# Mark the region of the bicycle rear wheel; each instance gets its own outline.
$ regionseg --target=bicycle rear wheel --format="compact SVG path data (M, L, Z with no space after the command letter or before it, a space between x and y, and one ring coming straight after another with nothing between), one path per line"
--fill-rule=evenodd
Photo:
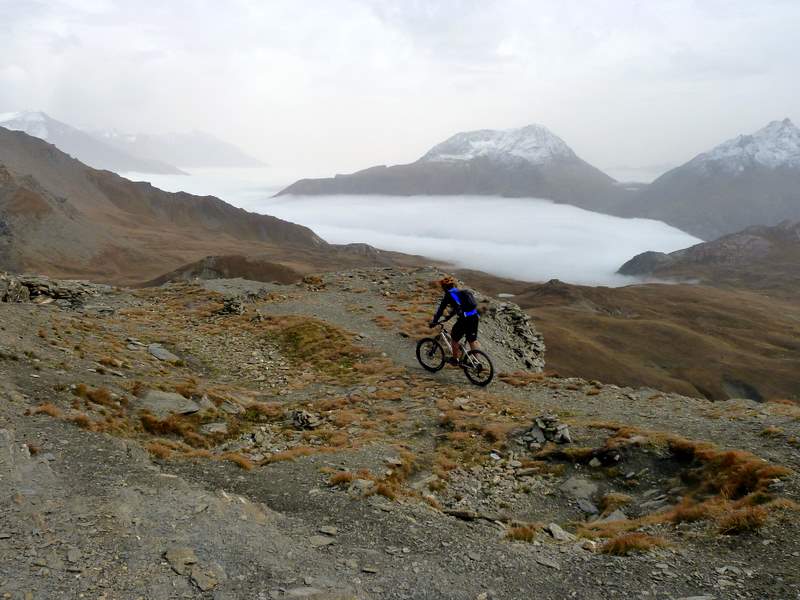
M469 353L469 358L464 361L463 366L464 372L467 378L474 384L482 387L487 385L492 381L494 373L494 368L489 356L480 350L474 350Z
M438 371L443 368L445 361L445 352L439 341L433 338L424 338L418 341L416 348L416 355L419 362L423 368L429 371L434 372Z

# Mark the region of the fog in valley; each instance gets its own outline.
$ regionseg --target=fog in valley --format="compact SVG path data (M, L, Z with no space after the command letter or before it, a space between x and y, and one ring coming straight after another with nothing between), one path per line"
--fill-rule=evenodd
M697 238L658 221L642 219L623 219L545 200L454 196L417 196L407 197L334 195L306 197L290 196L270 197L283 187L281 178L287 174L266 169L208 169L191 171L189 176L126 174L133 179L144 179L166 190L217 195L228 202L246 210L267 214L308 226L327 241L333 243L367 243L383 249L422 255L499 275L530 281L544 281L555 277L576 284L624 285L636 280L615 274L619 266L636 254L647 250L672 251L700 242Z

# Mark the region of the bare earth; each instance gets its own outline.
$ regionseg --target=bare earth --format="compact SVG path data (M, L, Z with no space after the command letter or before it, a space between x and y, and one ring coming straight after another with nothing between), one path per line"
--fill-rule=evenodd
M434 307L436 270L424 269L360 269L329 274L293 286L223 279L136 290L90 286L77 299L0 304L0 598L362 598L603 598L800 598L798 502L800 494L800 407L793 402L708 401L645 388L637 389L539 373L518 310L485 300L480 336L499 373L488 389L475 388L453 367L431 375L419 367L413 350ZM569 426L572 443L530 446L526 432L543 413Z

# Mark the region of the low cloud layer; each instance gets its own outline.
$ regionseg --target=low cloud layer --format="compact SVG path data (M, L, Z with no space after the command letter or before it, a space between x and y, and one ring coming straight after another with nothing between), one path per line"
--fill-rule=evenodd
M633 256L645 250L671 251L698 243L698 239L658 221L639 219L621 219L543 200L484 197L423 197L350 196L294 197L273 198L262 205L261 211L310 227L330 243L365 242L380 248L423 255L452 262L461 267L472 268L527 281L542 281L557 278L571 283L621 285L635 280L615 274L618 267Z
M500 275L528 281L543 281L556 278L572 283L623 285L637 280L614 273L628 259L645 250L673 251L702 241L659 221L640 219L622 219L544 200L469 196L424 196L402 197L378 196L285 196L270 198L297 175L265 169L195 169L191 176L126 174L133 180L143 179L164 190L215 195L234 205L249 211L267 214L308 226L330 243L367 243L379 248L421 255Z

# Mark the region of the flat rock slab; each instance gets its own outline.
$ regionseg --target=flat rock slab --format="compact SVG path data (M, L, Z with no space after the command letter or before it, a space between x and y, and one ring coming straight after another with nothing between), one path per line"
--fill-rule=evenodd
M148 352L155 357L160 360L168 362L176 362L181 360L178 356L168 350L159 344L152 344L148 346Z
M202 433L207 435L220 434L224 435L228 433L228 427L226 422L215 422L213 423L209 423L201 426L200 430Z
M137 403L136 407L140 410L146 410L153 414L156 418L163 419L174 414L190 414L200 411L200 406L192 400L188 399L177 393L165 392L157 390L149 390L145 394Z
M573 476L566 480L560 487L560 490L576 498L582 498L588 500L597 492L598 486L594 483L581 477Z
M181 575L190 575L193 565L197 563L197 558L193 550L187 547L174 546L167 549L163 555L175 572Z

